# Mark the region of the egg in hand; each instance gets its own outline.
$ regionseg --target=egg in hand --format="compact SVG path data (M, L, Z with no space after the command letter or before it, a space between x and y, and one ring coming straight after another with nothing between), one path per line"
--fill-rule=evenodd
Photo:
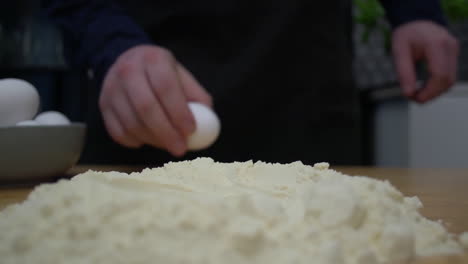
M208 148L210 146L215 142L219 135L221 126L219 119L213 110L206 105L194 102L190 102L188 105L194 117L196 124L196 130L188 137L187 144L189 150L196 151Z
M0 80L0 126L11 126L23 121L33 119L39 108L39 103L40 101L38 93L33 85L26 81L18 79L9 78Z

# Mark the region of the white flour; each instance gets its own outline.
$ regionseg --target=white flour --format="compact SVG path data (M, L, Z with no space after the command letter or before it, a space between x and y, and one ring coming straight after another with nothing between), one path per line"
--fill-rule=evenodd
M373 264L403 262L417 256L461 253L463 248L440 223L428 220L418 213L421 203L417 197L405 197L389 183L364 177L350 177L329 169L325 162L311 167L298 162L285 165L247 162L243 163L218 163L206 158L187 162L171 163L163 167L132 174L88 172L57 183L38 187L24 203L12 206L0 212L0 255L2 264L64 264L92 263L101 264L137 264L141 263L180 264L238 264L242 263L269 264Z

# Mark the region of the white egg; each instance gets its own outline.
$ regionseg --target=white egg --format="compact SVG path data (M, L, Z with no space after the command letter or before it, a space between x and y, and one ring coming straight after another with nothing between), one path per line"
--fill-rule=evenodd
M39 114L35 119L35 121L41 125L68 125L71 123L69 119L66 116L59 112L55 111L49 111Z
M2 79L0 82L0 126L10 126L22 121L32 119L37 113L39 106L40 98L39 100L39 95L34 86L24 80L16 79Z
M211 145L215 142L219 135L221 126L220 124L220 120L212 109L200 103L190 102L188 105L195 119L196 123L196 129L194 133L188 137L188 149L193 151L205 149Z
M15 125L18 126L36 126L40 125L37 121L33 120L27 120L19 122Z

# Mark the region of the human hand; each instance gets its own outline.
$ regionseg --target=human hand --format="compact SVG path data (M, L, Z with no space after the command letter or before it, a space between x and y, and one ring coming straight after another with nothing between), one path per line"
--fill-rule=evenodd
M420 103L426 102L438 96L448 90L454 83L456 79L459 49L458 41L444 28L432 22L422 21L417 21L405 24L397 28L393 33L392 47L396 69L398 76L404 95L413 100ZM418 90L415 69L415 61L426 60L430 77L421 89Z
M188 101L199 102L211 107L212 103L211 97L195 79L174 57L170 52L161 47L148 45L141 45L132 48L121 54L109 70L104 80L99 100L99 106L102 113L107 131L114 140L125 147L136 148L146 144L169 151L173 156L183 156L187 150L186 139L195 129L195 121L188 107Z

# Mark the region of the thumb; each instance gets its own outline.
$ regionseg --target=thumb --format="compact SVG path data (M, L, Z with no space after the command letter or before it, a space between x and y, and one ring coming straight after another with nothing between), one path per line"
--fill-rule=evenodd
M211 96L200 84L194 77L190 72L181 65L178 65L177 68L178 76L183 88L186 97L189 102L198 102L206 105L213 108L213 101Z

